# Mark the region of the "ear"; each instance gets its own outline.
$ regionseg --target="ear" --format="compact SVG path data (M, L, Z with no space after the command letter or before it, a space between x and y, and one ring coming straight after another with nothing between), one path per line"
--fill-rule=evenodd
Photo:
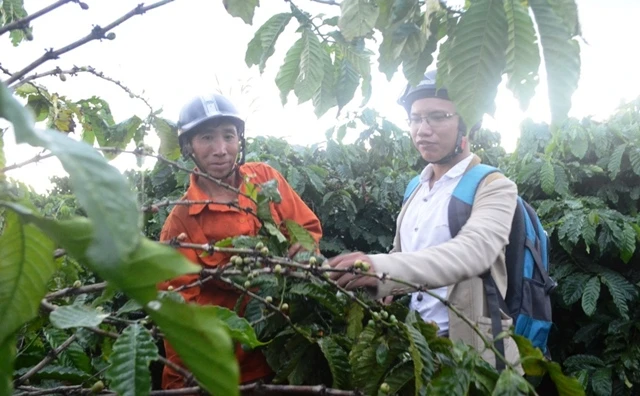
M468 138L467 136L463 136L461 139L460 146L462 151L466 150L468 146Z

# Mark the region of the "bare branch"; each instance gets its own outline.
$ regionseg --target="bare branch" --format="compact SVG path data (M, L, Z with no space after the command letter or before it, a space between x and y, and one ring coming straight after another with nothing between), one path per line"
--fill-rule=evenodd
M331 5L340 6L340 3L339 3L334 0L312 0L310 1L315 2L327 5Z
M141 15L150 10L156 8L174 1L175 0L162 0L145 7L143 2L138 6L113 22L103 28L97 25L92 30L89 34L78 40L66 46L56 50L50 49L46 51L43 55L5 81L3 82L7 85L10 85L23 77L31 71L47 61L54 59L58 59L61 55L81 46L91 41L106 38L106 33L136 15Z
M70 2L78 2L78 0L60 0L48 6L21 19L15 21L4 26L0 27L0 36L7 32L15 30L23 29L27 28L30 22L35 19L50 12L63 5Z
M45 297L46 300L51 300L65 296L82 294L99 292L105 289L107 285L107 282L103 282L94 284L80 287L70 287L54 292L47 294Z
M32 163L36 163L42 160L52 157L53 155L52 153L44 154L44 155L40 153L34 157L28 160L22 162L7 166L5 168L1 169L0 168L0 173L5 173L9 171L17 169L30 164Z
M0 64L0 71L1 71L6 74L10 76L12 76L12 74L9 70L5 68Z
M72 335L57 348L50 351L42 360L14 382L16 386L23 383L30 378L47 365L52 361L63 351L71 345L76 339L76 335L75 333Z
M144 102L149 109L151 114L155 111L146 98L133 92L130 88L127 87L120 81L107 76L102 72L97 70L93 67L89 66L83 67L73 66L71 69L63 70L59 67L53 69L42 73L36 73L26 77L12 85L12 89L31 81L47 76L68 75L75 76L81 73L88 73L115 84L127 93L133 98L136 98Z

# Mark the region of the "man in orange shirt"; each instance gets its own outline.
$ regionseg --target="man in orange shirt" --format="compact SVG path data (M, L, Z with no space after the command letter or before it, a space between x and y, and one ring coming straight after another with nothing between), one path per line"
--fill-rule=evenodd
M199 171L219 180L244 192L243 178L249 177L252 184L259 184L275 179L282 199L280 203L271 203L271 212L276 224L288 219L295 221L309 231L316 242L320 240L322 233L320 221L286 181L282 175L265 163L244 163L245 153L244 122L233 104L222 95L212 94L194 98L184 106L179 116L178 129L179 143L183 156L193 159ZM160 241L167 241L182 234L186 235L184 242L203 244L241 235L256 236L260 228L260 222L255 216L237 208L251 208L257 214L257 207L249 198L238 194L206 178L191 174L189 187L182 199L193 201L211 201L206 204L178 205L173 208L164 225L160 237ZM180 291L186 301L205 305L216 305L232 309L241 295L236 289L219 281L215 281ZM238 344L236 352L241 374L241 384L267 377L272 373L261 351L244 352ZM230 255L218 252L203 258L193 249L181 248L178 250L193 262L209 268L228 263ZM165 365L163 372L162 389L183 388L185 380L179 373ZM160 288L177 287L197 281L198 274L183 276L162 284ZM181 365L181 360L165 339L165 347L167 359ZM288 252L291 257L303 249L296 243Z

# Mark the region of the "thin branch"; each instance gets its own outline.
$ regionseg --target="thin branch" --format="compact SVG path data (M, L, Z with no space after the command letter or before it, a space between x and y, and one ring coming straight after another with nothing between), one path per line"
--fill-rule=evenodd
M70 2L78 2L78 0L60 0L48 6L21 19L15 21L4 26L0 27L0 36L7 32L14 30L24 29L28 27L30 22L35 19L50 12L63 5Z
M330 5L340 6L340 3L335 1L336 0L311 0L312 2L316 2L321 4Z
M148 11L174 1L175 0L162 0L145 7L143 2L126 14L111 23L103 28L97 25L92 30L89 34L78 40L66 46L56 50L50 49L45 51L43 55L5 81L3 82L7 85L14 83L39 66L48 61L53 59L57 59L62 55L91 41L106 38L106 33L136 15L141 15Z
M99 292L105 289L107 285L107 282L98 283L79 287L70 287L62 289L58 291L47 294L45 297L46 300L51 300L65 296L82 294Z
M163 364L171 368L175 371L179 373L185 380L185 383L188 384L193 380L194 380L194 377L192 373L171 361L160 355L158 355L157 360Z
M16 380L15 379L14 385L18 385L23 383L30 378L47 365L52 361L63 351L67 348L75 341L77 337L75 333L72 335L58 347L52 350L37 364L29 370L22 376Z
M14 75L9 71L9 70L5 68L0 64L0 71L1 71L6 74L10 76Z
M120 81L105 75L103 71L98 71L93 67L89 66L83 67L73 66L71 69L63 70L59 67L53 69L45 72L37 73L30 75L15 83L11 88L15 88L24 84L40 78L48 76L67 75L76 76L80 73L88 73L93 75L106 81L108 81L116 85L129 94L131 98L136 98L144 102L149 109L151 114L155 111L146 98L143 97L135 93Z
M52 157L53 156L52 152L47 154L39 154L32 158L28 160L24 161L20 163L16 163L12 165L7 166L1 169L0 168L0 173L5 173L9 171L17 169L30 164L32 163L36 163L42 160Z

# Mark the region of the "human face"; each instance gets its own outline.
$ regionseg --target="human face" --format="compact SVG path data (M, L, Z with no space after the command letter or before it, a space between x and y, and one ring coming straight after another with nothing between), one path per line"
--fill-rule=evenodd
M202 126L192 139L191 143L194 155L197 162L200 166L204 167L203 171L215 178L222 179L230 173L236 162L239 149L239 137L236 127L231 123L225 122L217 125L208 123Z
M422 98L413 102L410 113L409 118L410 133L414 144L420 153L423 159L428 162L436 162L452 152L455 148L457 139L459 122L455 106L451 101L439 98Z

